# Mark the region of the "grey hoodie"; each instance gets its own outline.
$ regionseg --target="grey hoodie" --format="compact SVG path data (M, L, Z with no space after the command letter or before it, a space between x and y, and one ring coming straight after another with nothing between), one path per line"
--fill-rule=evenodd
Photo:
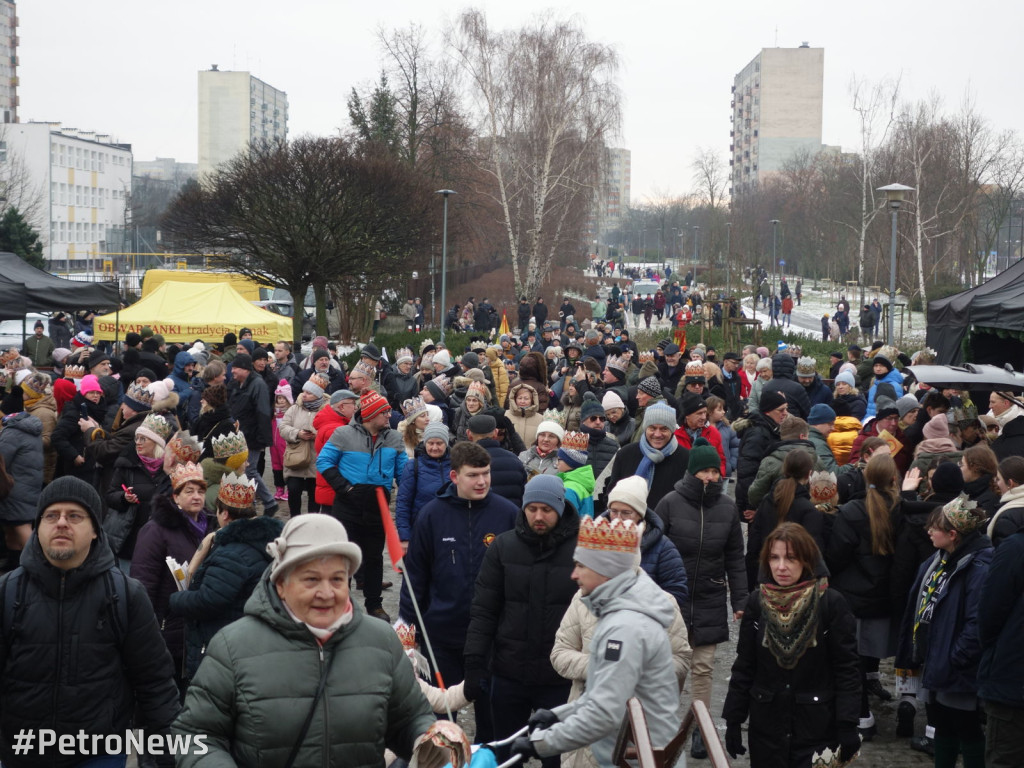
M530 737L538 754L543 757L561 753L589 745L598 764L604 768L613 768L612 754L629 697L637 696L642 702L652 743L655 748L664 748L677 733L681 724L679 686L675 674L668 630L674 619L674 600L641 570L637 569L622 573L594 590L582 600L598 619L589 650L590 657L584 694L578 700L554 709L561 721L548 729L534 731Z

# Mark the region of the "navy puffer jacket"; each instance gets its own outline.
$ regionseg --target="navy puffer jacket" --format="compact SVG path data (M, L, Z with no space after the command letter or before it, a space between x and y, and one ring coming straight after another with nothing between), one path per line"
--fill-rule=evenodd
M446 449L445 454L439 459L428 457L422 443L416 449L414 457L406 466L397 492L395 518L400 541L409 541L418 512L433 499L444 484L449 481L450 463L450 450Z

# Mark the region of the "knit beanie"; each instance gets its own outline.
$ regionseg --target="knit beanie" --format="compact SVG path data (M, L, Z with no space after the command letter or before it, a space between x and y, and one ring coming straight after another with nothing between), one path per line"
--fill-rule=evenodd
M450 383L447 376L442 375L432 379L426 383L425 387L431 394L436 401L446 402L449 394Z
M888 358L881 354L876 354L873 359L873 364L880 364L884 366L887 370L887 372L891 372L893 369L893 364Z
M277 387L274 392L276 402L276 396L283 396L290 404L294 403L291 386L286 379L281 379Z
M652 397L656 398L662 396L662 388L660 383L657 378L653 376L649 376L641 381L638 386L638 390Z
M897 400L897 408L901 419L905 418L912 411L921 407L920 401L913 395L905 395Z
M368 421L385 410L391 409L388 401L382 396L376 392L372 391L363 395L359 402L360 414L361 420L364 422Z
M587 449L589 445L589 435L581 432L571 431L565 433L558 451L558 458L563 461L572 469L576 469L587 464L589 456Z
M831 423L835 421L837 416L833 408L826 404L822 403L816 403L811 409L808 415L807 423L810 425L817 425Z
M122 402L137 413L151 410L154 398L152 392L138 384L132 383L128 387Z
M565 508L565 491L563 482L558 476L540 474L533 477L525 486L522 501L523 510L531 503L543 503L555 510L561 518Z
M698 437L691 448L689 455L689 461L687 470L691 475L695 475L699 472L705 469L714 469L721 470L721 458L715 448L704 437Z
M321 398L325 395L324 389L311 379L304 383L301 392L308 393L313 395L317 398Z
M565 431L563 427L555 421L546 420L538 424L536 431L537 436L545 432L556 436L560 443L564 439Z
M604 417L604 406L598 401L596 396L591 392L584 393L580 417L580 421L583 422L587 419L596 416Z
M449 443L450 433L446 425L440 422L430 422L424 430L421 441L425 442L430 439L438 439L444 441L446 445Z
M922 431L925 439L949 438L949 424L946 414L935 414L924 426Z
M931 479L930 484L933 491L938 494L947 495L951 497L956 496L962 492L965 484L961 469L956 462L944 462L937 467Z
M660 425L668 428L673 431L679 427L676 421L676 414L674 409L664 403L656 403L649 406L645 409L642 425L643 430L654 425Z
M845 383L852 388L856 388L856 382L854 376L854 374L849 371L842 371L835 377L834 384Z
M601 403L605 411L615 408L625 409L625 405L620 396L615 392L610 390L605 393Z
M759 403L759 409L761 413L768 413L786 404L787 401L784 393L776 390L762 391Z
M434 365L440 365L447 370L451 365L451 356L449 350L444 349L435 353L433 360Z
M102 392L102 387L100 386L98 378L94 374L89 374L82 377L81 382L80 390L83 395L93 391Z
M243 338L237 343L246 349L251 356L255 348L255 344L251 338Z
M688 416L706 407L706 403L704 399L700 394L690 391L686 391L680 401L680 406L683 416Z
M607 504L618 501L626 504L639 513L642 517L646 514L648 494L649 490L645 479L637 474L622 479L616 484L609 493L607 500Z
M260 345L256 345L253 350L252 354L252 358L254 361L259 360L269 360L269 354L266 348Z
M467 370L470 369L477 368L480 363L478 354L472 351L462 354L460 361Z
M876 396L875 402L876 408L876 419L882 419L894 415L898 415L898 409L896 403L893 399L883 396ZM947 437L948 435L948 426L947 428Z
M248 354L241 353L235 356L231 363L232 367L252 371L253 369L252 357Z
M630 521L599 519L597 521L585 516L581 521L576 547L573 557L575 561L601 575L610 579L634 569L640 565L640 537L638 528Z
M39 495L36 508L37 514L34 527L37 529L43 513L50 505L61 502L70 502L79 504L85 508L89 515L96 533L101 534L101 516L103 509L102 501L96 490L89 483L68 474L54 479L44 487Z

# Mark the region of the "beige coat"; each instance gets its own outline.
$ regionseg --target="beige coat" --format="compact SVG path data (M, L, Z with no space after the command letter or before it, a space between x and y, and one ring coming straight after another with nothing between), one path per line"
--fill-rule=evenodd
M593 633L598 620L581 600L581 593L577 592L564 615L556 635L550 658L553 667L562 677L572 681L569 702L577 699L583 694L589 660L589 648ZM669 630L675 670L681 691L689 670L692 654L685 625L677 604L673 601L676 615ZM599 768L589 747L562 754L561 763L565 768Z
M299 432L303 430L310 430L315 436L316 430L313 426L313 420L317 412L308 410L302 406L301 402L296 402L287 409L279 424L279 431L286 444L286 454L289 447L297 445L300 441ZM311 462L303 469L290 469L286 466L283 471L285 477L316 478L316 452L311 452ZM308 444L312 447L314 441L310 440Z

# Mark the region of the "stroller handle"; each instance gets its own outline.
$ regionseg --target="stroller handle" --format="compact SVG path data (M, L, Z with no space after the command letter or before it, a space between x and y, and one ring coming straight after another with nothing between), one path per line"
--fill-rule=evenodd
M484 746L493 747L502 747L511 744L515 739L528 733L529 726L523 726L520 730L514 733L505 739L500 741L489 742Z

